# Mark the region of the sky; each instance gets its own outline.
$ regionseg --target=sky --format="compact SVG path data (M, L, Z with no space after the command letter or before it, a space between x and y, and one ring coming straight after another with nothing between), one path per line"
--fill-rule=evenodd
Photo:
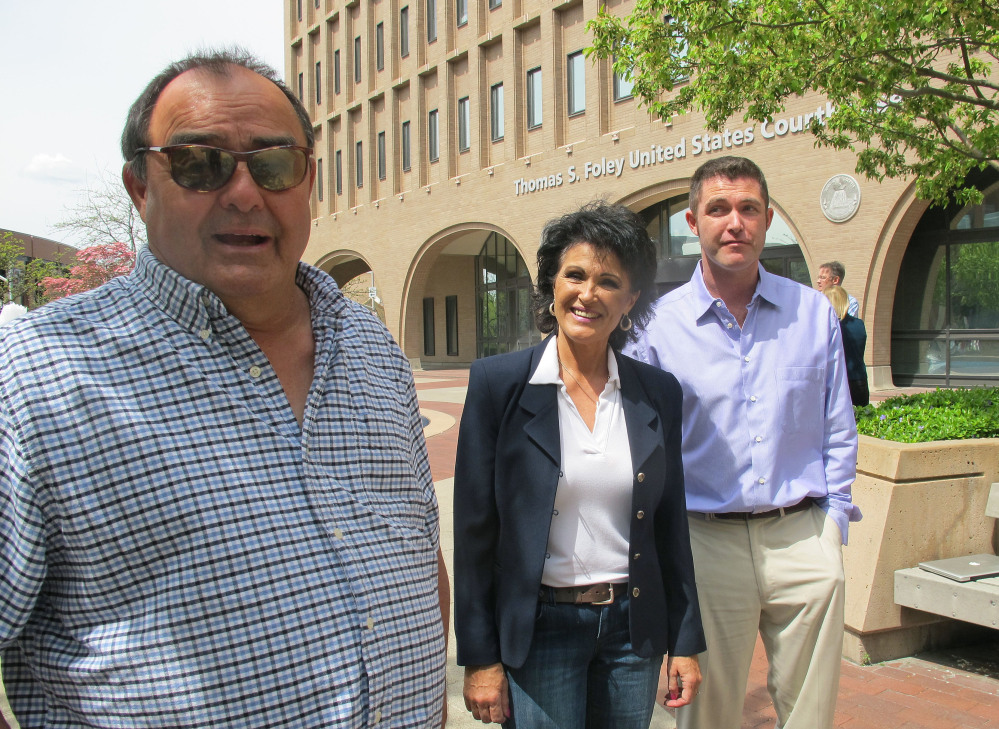
M207 46L240 44L284 75L283 1L279 0L63 0L41 3L0 0L0 27L3 31L3 68L0 72L0 227L73 244L80 242L53 227L80 198L79 190L99 181L105 171L118 178L123 161L118 144L127 110L151 78L171 62Z

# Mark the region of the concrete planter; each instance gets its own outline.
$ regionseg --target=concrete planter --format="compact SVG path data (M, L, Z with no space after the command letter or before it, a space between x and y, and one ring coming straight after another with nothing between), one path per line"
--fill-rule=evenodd
M844 548L846 599L844 657L858 663L883 661L905 656L945 643L966 629L966 625L894 604L894 570L915 566L923 560L994 551L995 520L984 515L991 483L999 480L999 438L905 444L860 435L857 478L852 496L864 513L863 521L851 525L849 546Z

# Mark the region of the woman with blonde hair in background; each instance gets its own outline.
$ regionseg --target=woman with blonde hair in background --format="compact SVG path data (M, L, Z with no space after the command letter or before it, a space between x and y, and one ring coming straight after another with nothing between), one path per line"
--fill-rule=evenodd
M845 289L837 285L826 286L823 291L839 317L847 369L849 387L853 404L862 406L869 404L869 389L864 358L867 335L864 322L848 313L849 297Z

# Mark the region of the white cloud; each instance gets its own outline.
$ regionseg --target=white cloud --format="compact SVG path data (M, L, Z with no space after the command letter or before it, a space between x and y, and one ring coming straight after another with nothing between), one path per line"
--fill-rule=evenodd
M44 181L63 182L82 182L84 178L84 171L68 158L61 154L51 155L42 153L34 156L26 167L24 171L27 176Z

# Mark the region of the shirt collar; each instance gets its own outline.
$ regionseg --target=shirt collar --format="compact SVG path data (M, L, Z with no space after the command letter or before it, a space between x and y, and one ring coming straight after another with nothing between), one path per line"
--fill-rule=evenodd
M778 308L788 303L786 299L782 294L781 287L777 285L777 276L767 271L762 265L758 263L759 280L751 301L751 305L758 297L763 300ZM703 262L699 260L691 278L691 282L695 298L695 304L698 318L709 310L719 299L715 297L708 291L704 282L702 268Z
M530 379L528 384L537 385L551 384L564 385L563 381L559 375L559 363L556 342L558 337L554 335L549 337L537 367ZM608 345L607 352L608 384L612 384L613 389L620 389L620 380L617 360L612 348Z
M207 287L186 278L159 260L146 246L138 252L134 269L129 275L129 280L141 290L169 316L186 328L193 328L203 322L206 311L211 318L229 316L226 308L220 299ZM296 275L296 284L307 294L313 314L320 313L336 316L348 304L332 278L321 270L300 261Z

